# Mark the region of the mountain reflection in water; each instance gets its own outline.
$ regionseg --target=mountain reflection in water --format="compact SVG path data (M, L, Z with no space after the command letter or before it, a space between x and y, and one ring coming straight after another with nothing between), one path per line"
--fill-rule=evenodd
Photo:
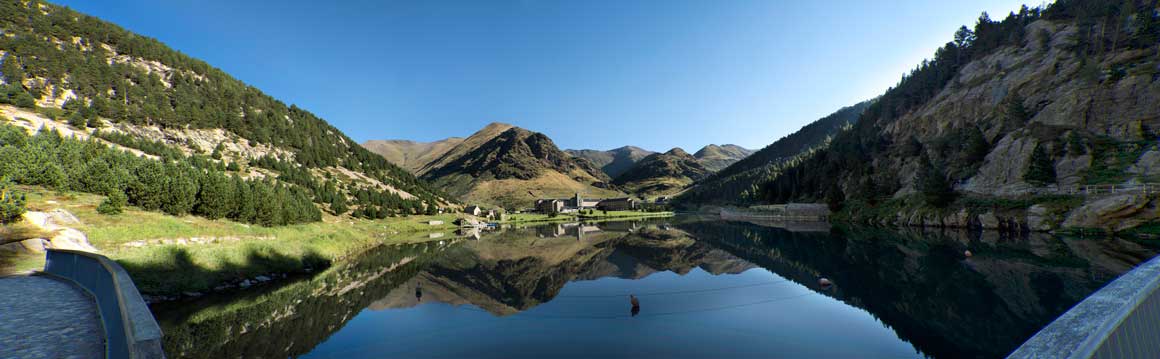
M1065 239L1043 235L1009 238L990 233L897 231L863 228L795 232L758 224L681 217L662 220L550 225L508 229L434 242L381 247L351 261L339 263L313 277L251 291L153 307L164 330L169 357L395 357L440 356L499 357L522 356L780 356L1001 357L1075 303L1117 275L1155 254L1155 250L1130 241ZM629 294L640 298L639 314L631 308ZM817 282L822 275L835 283L823 289ZM969 247L973 257L962 256Z

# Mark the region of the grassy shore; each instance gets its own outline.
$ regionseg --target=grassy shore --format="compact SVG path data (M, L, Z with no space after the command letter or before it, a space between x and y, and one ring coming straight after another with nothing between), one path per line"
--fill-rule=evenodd
M187 292L204 292L220 285L271 273L301 273L324 268L335 262L387 243L404 243L430 240L429 232L451 232L456 228L451 224L459 215L415 216L370 221L325 215L322 222L278 227L268 227L190 216L172 216L129 207L120 215L102 215L95 211L103 196L80 193L61 193L37 187L21 187L27 194L29 211L49 211L59 208L74 214L81 222L75 228L87 234L90 242L105 255L121 264L130 274L141 291L148 294L171 295ZM673 212L593 211L552 216L537 214L511 214L506 223L529 223L585 220L590 221L673 216ZM10 271L24 271L43 267L43 255L11 257L3 265ZM428 225L431 220L444 221L441 225Z
M94 210L104 197L77 193L59 193L35 187L25 187L30 211L46 211L62 208L75 215L83 223L74 227L87 234L91 243L105 255L115 260L128 270L142 293L157 294L170 294L205 291L223 283L270 273L299 273L311 269L320 269L332 263L385 243L401 243L428 240L426 233L451 231L455 229L451 224L456 215L398 217L372 221L328 216L322 222L278 227L264 227L223 220L212 220L191 216L176 217L129 207L123 214L111 216L99 214ZM44 264L22 258L16 265L24 267ZM431 220L440 220L445 224L432 226L426 223Z
M515 224L522 223L547 222L561 222L615 219L650 218L669 217L674 216L674 212L650 212L628 211L594 211L590 213L562 213L552 216L546 214L532 213L509 214L503 223Z

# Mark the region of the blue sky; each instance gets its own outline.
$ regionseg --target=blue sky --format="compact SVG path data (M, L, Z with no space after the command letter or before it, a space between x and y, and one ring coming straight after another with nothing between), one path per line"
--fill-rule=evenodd
M709 143L732 143L757 149L841 107L874 97L898 82L900 76L948 41L959 25L972 25L982 10L999 20L1024 2L1005 0L944 1L910 0L874 4L864 1L685 0L647 1L596 0L580 1L519 0L505 1L375 1L69 0L56 2L118 24L134 32L154 37L185 53L204 60L279 99L314 112L360 142L370 139L409 139L427 142L451 136L466 136L490 122L506 122L547 134L563 148L609 149L629 144L660 151L679 146L692 152Z

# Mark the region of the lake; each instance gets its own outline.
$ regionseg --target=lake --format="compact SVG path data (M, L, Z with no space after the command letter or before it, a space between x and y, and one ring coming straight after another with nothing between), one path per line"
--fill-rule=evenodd
M385 357L736 357L991 358L1004 356L1068 308L1130 268L1156 254L1156 247L1120 239L1069 239L1046 235L1005 236L994 232L884 230L875 228L773 225L680 216L671 219L580 224L557 224L504 229L465 237L450 234L427 243L385 246L316 274L242 292L212 295L195 300L155 305L153 309L164 330L167 354L172 358L289 357L324 358ZM637 296L640 307L633 309L628 295Z

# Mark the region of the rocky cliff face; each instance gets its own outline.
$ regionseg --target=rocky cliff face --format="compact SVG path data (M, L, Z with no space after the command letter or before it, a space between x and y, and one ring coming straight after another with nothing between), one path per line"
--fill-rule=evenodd
M1130 210L1135 219L1127 220L1117 205L1101 204L1116 186L1115 194L1145 194L1142 187L1129 188L1156 180L1156 164L1160 156L1154 131L1160 124L1160 55L1156 41L1140 40L1160 35L1153 7L1102 8L1097 1L1079 0L1054 4L1043 11L1025 11L998 22L982 18L965 42L949 43L896 86L872 103L851 128L836 135L829 146L791 166L773 171L772 180L753 184L748 190L759 200L773 202L800 201L853 203L851 213L864 219L904 224L994 227L992 217L998 218L998 227L1051 228L1092 226L1117 231L1160 219L1150 210Z
M1155 49L1122 49L1098 55L1076 55L1078 26L1070 23L1040 20L1026 26L1025 32L1040 37L1036 39L1030 37L1019 46L1006 47L964 66L953 80L929 102L884 127L882 132L898 144L913 138L926 145L946 138L955 131L975 127L982 130L988 142L994 145L977 173L966 179L959 189L971 193L1004 195L1034 192L1037 187L1024 181L1034 149L1038 146L1049 148L1060 186L1096 183L1119 183L1148 180L1138 175L1113 179L1096 178L1089 172L1093 158L1091 152L1099 159L1119 155L1111 151L1133 155L1122 165L1132 165L1142 159L1140 149L1128 148L1152 137L1151 131L1160 125L1160 87L1157 77L1157 57ZM905 168L909 158L884 158L881 165ZM1028 111L1025 119L1011 118L1010 109L1017 106ZM906 187L912 187L912 178L900 178Z

